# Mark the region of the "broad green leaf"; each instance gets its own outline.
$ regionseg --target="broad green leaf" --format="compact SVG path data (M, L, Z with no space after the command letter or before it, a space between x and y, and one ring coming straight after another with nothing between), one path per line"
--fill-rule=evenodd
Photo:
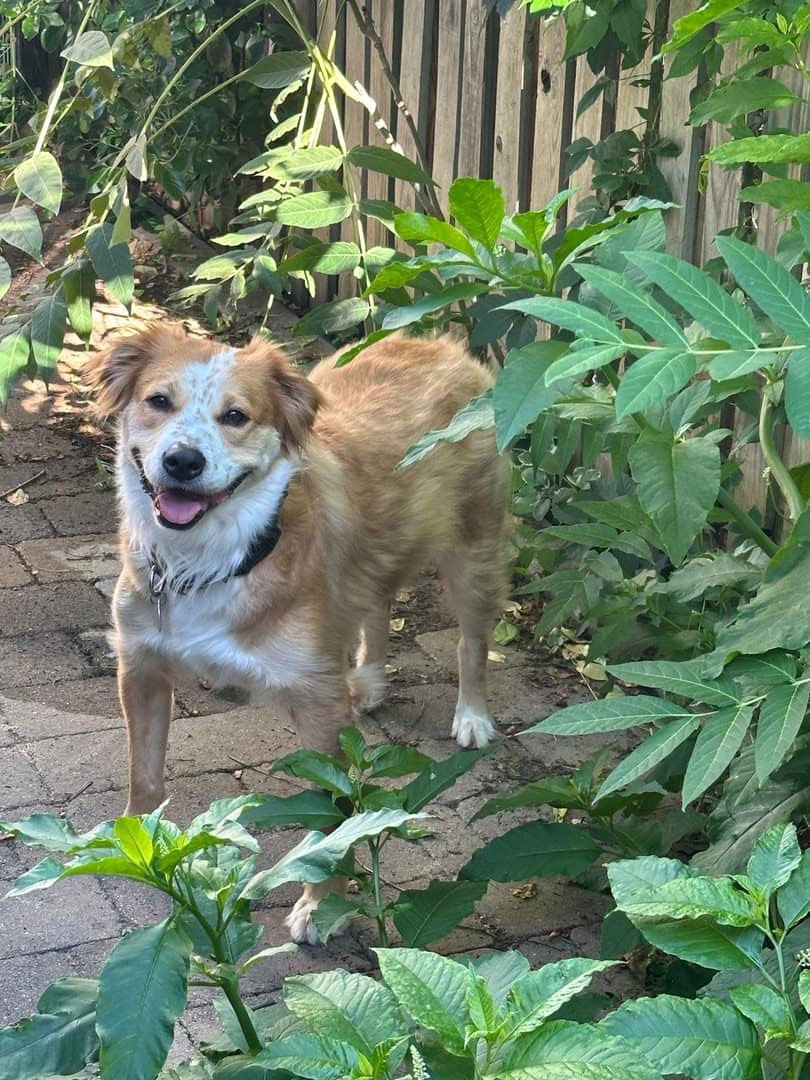
M760 709L755 740L755 761L757 778L761 784L777 769L791 749L804 721L810 700L810 682L776 685L768 694Z
M402 789L404 808L414 813L421 810L454 784L459 778L475 766L479 760L493 751L489 748L474 750L462 750L439 762L432 762L416 777Z
M467 880L522 881L532 877L577 876L590 866L600 854L601 849L585 828L565 823L532 822L512 829L479 848L460 872L459 877Z
M547 386L560 380L572 378L601 368L624 355L626 347L616 345L587 347L566 353L548 367L545 373L545 382Z
M751 899L736 886L731 878L693 877L674 878L644 892L638 891L622 901L617 901L617 906L631 918L696 919L707 917L722 925L743 928L751 926L757 921L757 911Z
M311 918L317 931L320 944L326 944L330 938L339 933L346 928L348 921L359 915L367 913L365 907L357 902L346 897L335 893L330 893L320 901L316 910L312 913Z
M96 273L104 282L114 299L130 310L134 293L133 266L128 246L124 244L112 244L113 226L109 223L103 223L92 228L86 237L86 247Z
M147 866L151 863L154 852L154 843L152 837L140 819L136 817L121 817L115 822L114 833L119 849L126 858L140 866Z
M720 453L718 447L701 436L686 440L670 442L655 438L641 438L632 447L629 454L630 469L637 484L641 505L658 527L662 543L674 564L680 564L705 524L709 512L715 504L720 485Z
M392 992L383 984L367 976L338 969L326 972L292 977L284 982L284 1002L288 1009L307 1023L312 1030L323 1036L348 1044L367 1057L371 1057L375 1048L382 1043L402 1037L406 1031L404 1021Z
M750 590L761 580L762 570L747 560L724 552L720 552L710 556L693 558L682 567L671 574L667 582L658 582L654 591L669 593L679 600L693 600L703 595L711 588L723 588L736 587Z
M493 393L497 445L499 450L503 450L555 401L562 391L562 387L547 387L546 374L552 364L565 352L566 347L562 342L545 341L534 343L509 352L506 365L499 374Z
M0 831L13 833L20 842L28 846L42 847L49 851L68 852L81 842L81 837L73 829L68 821L55 815L42 813L36 813L21 821L0 821Z
M615 665L610 665L607 669L609 673L625 682L664 690L697 701L720 706L736 705L740 699L739 691L731 679L707 680L702 676L700 660L680 662L664 661L645 661Z
M705 720L697 739L685 774L682 792L682 803L685 807L705 791L722 775L742 744L753 716L754 706L741 704L734 707L721 709Z
M315 146L297 150L287 147L269 152L272 156L262 171L263 175L280 181L291 182L298 182L336 172L342 167L344 159L339 147ZM272 189L277 196L271 201L277 205L284 197L284 192ZM240 208L248 208L245 202Z
M100 976L97 1015L97 1027L101 1044L100 1062L102 1080L124 1080L157 1075L164 1063L174 1037L174 1026L186 1003L188 975L192 942L183 929L171 917L157 925L131 931L113 950Z
M576 500L576 506L590 517L613 527L619 531L626 530L635 533L650 544L656 545L658 541L656 530L651 520L641 507L639 501L634 495L617 497L610 500Z
M314 244L301 251L287 257L278 264L278 273L308 270L328 274L337 274L353 270L360 262L360 251L356 244L347 242L336 242L327 244Z
M315 306L298 321L295 328L294 334L304 336L339 333L360 325L367 317L371 310L369 300L358 297L333 300L333 301Z
M668 53L680 49L692 38L704 28L730 11L741 6L742 0L707 0L696 9L678 18L673 25L672 38L662 47L662 53Z
M494 248L498 240L505 213L505 206L503 192L493 181L464 177L455 180L451 185L448 193L450 213L472 238L483 244L490 253Z
M790 357L785 378L784 391L785 410L790 424L799 436L806 439L810 436L810 349L803 348L794 352Z
M739 284L773 321L776 325L792 337L797 343L810 345L810 297L791 273L773 258L752 245L747 244L732 237L718 236L714 242Z
M631 263L638 266L670 297L682 306L708 332L733 347L743 349L755 349L759 342L759 332L752 313L738 303L715 282L708 274L684 261L663 253L639 251L627 255Z
M731 987L729 994L733 1003L740 1012L754 1023L763 1028L766 1033L773 1034L790 1033L791 1024L787 1003L784 998L769 986L755 984L743 985Z
M666 758L693 734L699 725L699 719L691 716L681 716L659 728L639 746L626 757L609 775L601 786L597 794L597 799L603 798L610 793L626 786L645 774Z
M471 282L464 282L443 288L440 292L421 297L409 305L390 308L383 317L382 329L396 329L416 323L425 316L449 307L461 301L472 299L487 288L483 283Z
M14 170L13 177L19 191L33 202L54 214L58 214L62 198L62 176L60 168L54 156L46 151L40 151L24 159Z
M672 349L664 349L652 352L636 360L626 371L619 385L615 400L616 413L620 419L628 414L644 412L665 402L690 381L697 369L697 361L693 354Z
M507 1047L503 1059L498 1063L497 1071L486 1074L487 1080L660 1080L660 1075L629 1040L614 1037L601 1028L592 1025L559 1020L546 1023L541 1028L519 1038Z
M126 169L138 180L144 183L148 178L148 172L146 156L147 145L146 136L142 135L132 140L125 158ZM129 235L127 231L124 243Z
M469 954L462 958L485 983L494 1003L499 1010L503 1004L513 984L529 971L529 962L523 954L515 950L492 952L477 956Z
M583 795L569 776L552 776L526 785L502 795L496 795L487 800L476 812L470 820L474 821L498 813L515 809L548 805L559 808L573 809L582 807Z
M75 332L84 340L88 340L92 332L92 307L95 297L96 276L91 263L87 260L82 260L69 268L62 274L62 287L70 323Z
M106 36L102 31L90 30L82 33L59 54L64 58L81 66L90 67L107 67L113 70L114 66L111 46Z
M731 380L760 369L766 362L767 355L759 351L731 351L719 353L711 360L708 366L708 371L712 378L717 381Z
M796 661L792 656L781 650L775 650L753 657L739 656L725 670L726 674L735 678L742 677L755 681L758 686L770 686L793 682L797 673Z
M477 975L474 968L470 967L468 979L467 1005L470 1016L470 1023L475 1031L488 1033L495 1032L498 1026L496 1006L484 979Z
M337 795L352 795L354 790L352 782L347 773L348 764L343 768L328 755L314 750L300 749L282 757L273 764L271 772L281 772L310 782Z
M753 1025L729 1005L709 999L693 1000L665 995L627 1002L603 1020L600 1027L612 1034L624 1037L631 1041L660 1072L666 1075L679 1074L698 1080L752 1080L757 1074L760 1058L759 1036Z
M527 973L514 984L507 999L507 1013L505 1041L510 1040L534 1030L555 1013L568 1001L588 987L595 975L615 965L616 961L594 960L577 957L543 965L541 969Z
M693 108L689 121L694 126L701 126L712 120L721 123L729 123L738 117L760 109L777 109L791 104L800 99L796 93L777 80L764 76L733 81L712 91L707 98Z
M29 255L37 261L41 261L43 237L40 224L35 212L29 206L20 206L0 215L0 239Z
M639 918L634 916L633 923L648 942L656 948L688 962L716 971L754 970L758 968L764 939L762 932L751 928L741 928L719 925L709 918L668 920Z
M758 838L747 865L747 876L768 896L787 883L793 873L801 863L802 853L798 843L796 828L792 823L780 823L771 827Z
M46 383L50 381L56 369L56 364L61 351L66 327L67 310L63 293L59 288L40 303L31 316L30 334L31 340L31 350L40 375Z
M414 948L423 947L451 933L463 919L470 915L486 891L487 883L475 881L432 881L425 890L405 890L400 893L393 915L393 921L406 946Z
M709 160L719 164L734 165L749 163L810 163L810 133L797 135L777 134L757 136L737 139L723 143L711 149L706 156Z
M805 917L810 911L810 850L802 853L800 861L788 880L779 890L777 896L777 905L780 916L786 928L791 927Z
M27 368L30 351L30 344L27 333L23 330L16 330L0 339L0 404L4 404L8 399L13 384L20 378Z
M739 194L739 199L756 204L767 204L786 211L803 211L810 210L810 189L805 181L790 179L765 181L743 188Z
M275 51L249 68L240 77L255 86L267 89L279 89L290 85L303 76L307 74L311 66L311 61L307 52L283 51Z
M637 287L623 275L594 265L577 263L573 266L583 279L599 291L618 308L622 315L630 320L653 339L680 350L689 349L689 343L682 329L673 317L647 292Z
M597 312L576 302L552 297L542 297L538 296L514 301L502 306L506 310L516 310L533 317L571 331L596 343L620 345L626 349L625 342L621 332L615 324Z
M465 1044L464 1031L469 1019L466 1002L468 979L467 970L463 965L435 953L414 949L375 949L384 981L400 1003L419 1025L436 1032L447 1049L456 1054L463 1053Z
M250 879L240 895L240 899L259 899L268 892L289 881L316 883L330 879L343 856L358 842L376 836L385 831L398 828L408 821L426 816L419 814L412 814L398 809L369 812L356 815L346 820L328 835L312 832L268 870L261 871Z
M491 389L474 398L456 414L446 427L437 431L428 432L410 446L397 466L397 470L409 467L422 459L441 442L460 442L474 431L494 427L495 420L492 402L492 393Z
M382 173L388 176L420 184L432 184L432 180L421 167L404 155L386 147L372 146L356 146L349 151L347 158L355 166L361 169Z
M645 895L660 885L673 880L694 876L690 868L675 859L652 856L641 856L634 859L617 860L608 864L607 874L613 896L619 907L626 901L640 893Z
M651 552L644 540L630 532L618 532L610 526L599 523L583 523L569 526L547 526L543 533L544 537L551 536L569 543L621 551L646 561L652 561Z
M369 776L374 779L386 777L395 778L421 772L429 768L434 763L431 758L411 747L403 745L385 745L376 748L369 754L370 769Z
M36 1080L40 1078L77 1073L94 1058L98 1048L98 1039L95 1031L97 984L95 980L66 978L51 985L40 998L36 1014L0 1031L0 1080Z
M8 290L12 280L12 274L11 269L8 263L4 258L0 257L0 300Z
M353 1074L359 1063L359 1056L356 1049L344 1042L320 1035L298 1034L272 1041L254 1060L257 1065L266 1065L272 1068L271 1076L276 1077L289 1075L310 1080L340 1080Z
M580 735L611 732L651 723L673 717L692 717L687 709L665 698L642 695L632 696L609 697L564 708L546 719L525 730L523 734L535 733L562 735Z
M321 190L292 196L279 203L275 211L276 220L282 224L307 229L319 228L342 221L352 213L352 200L342 191Z
M413 244L425 244L434 243L461 253L473 260L477 259L475 250L467 237L458 229L446 222L418 213L409 212L395 214L394 225L396 233L400 238Z

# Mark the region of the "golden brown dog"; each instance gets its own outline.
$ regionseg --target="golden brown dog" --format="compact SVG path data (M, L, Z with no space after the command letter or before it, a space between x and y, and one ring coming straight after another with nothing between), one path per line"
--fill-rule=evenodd
M486 701L485 676L488 631L503 599L508 464L497 453L491 431L476 431L460 443L443 444L411 468L395 471L406 449L426 431L444 427L459 408L491 384L491 375L450 338L419 340L397 335L371 346L342 369L324 360L308 378L294 371L277 348L258 340L239 350L187 335L172 325L162 324L118 341L88 362L99 414L120 418L117 476L120 501L123 569L113 600L114 640L118 656L120 697L129 733L129 813L150 811L164 799L164 761L176 673L185 670L218 684L271 693L294 719L303 746L334 753L340 728L350 723L353 709L369 709L383 701L384 669L391 597L426 563L438 564L460 624L458 701L452 731L461 746L485 745L494 732ZM329 886L308 886L287 920L294 940L317 940L309 916Z

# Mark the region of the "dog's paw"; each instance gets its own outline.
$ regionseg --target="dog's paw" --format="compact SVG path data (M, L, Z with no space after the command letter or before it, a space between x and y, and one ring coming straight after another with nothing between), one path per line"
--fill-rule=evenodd
M461 747L465 748L472 747L481 748L486 747L497 732L488 711L480 712L467 705L459 705L456 710L451 733Z
M358 713L369 712L378 707L388 696L389 688L383 663L375 663L374 664L362 665L350 670L348 677L349 688L353 707Z
M320 941L319 935L311 916L318 907L318 901L304 895L299 898L286 918L285 923L289 930L292 941L298 944L318 945Z

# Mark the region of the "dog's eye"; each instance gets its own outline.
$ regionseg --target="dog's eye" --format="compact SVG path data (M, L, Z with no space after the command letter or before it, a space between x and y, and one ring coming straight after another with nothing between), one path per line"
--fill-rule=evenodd
M246 414L239 409L235 408L229 408L220 418L220 422L225 425L229 426L238 427L244 426L248 422L249 418Z
M145 400L147 404L158 411L165 412L169 411L172 406L169 398L163 394L153 394Z

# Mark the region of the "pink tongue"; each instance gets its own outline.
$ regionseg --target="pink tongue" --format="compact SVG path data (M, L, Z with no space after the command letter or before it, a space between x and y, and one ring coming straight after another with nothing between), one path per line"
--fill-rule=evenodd
M164 491L159 493L156 499L157 508L162 517L173 524L182 525L188 524L202 511L207 508L208 503L194 498L185 496L179 493L170 491Z

